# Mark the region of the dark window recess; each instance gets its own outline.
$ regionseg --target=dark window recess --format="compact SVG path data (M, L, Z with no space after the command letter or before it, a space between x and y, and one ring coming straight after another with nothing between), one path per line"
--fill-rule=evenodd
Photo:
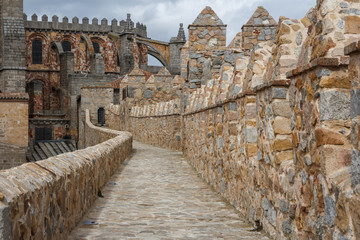
M35 39L32 43L32 64L42 64L42 44L41 40Z
M117 66L120 67L120 59L118 53L117 56Z
M63 41L62 43L63 51L66 52L71 52L71 43L68 41Z
M101 126L105 125L105 109L101 107L101 108L98 109L98 124Z
M100 53L100 45L96 42L92 42L93 44L94 52L96 53Z
M36 141L51 140L53 139L52 135L53 131L52 128L35 128L35 139Z
M120 102L120 90L119 88L115 88L113 94L113 99L114 97L113 102L115 104L119 104Z
M122 91L122 98L124 101L127 97L127 92L125 87Z

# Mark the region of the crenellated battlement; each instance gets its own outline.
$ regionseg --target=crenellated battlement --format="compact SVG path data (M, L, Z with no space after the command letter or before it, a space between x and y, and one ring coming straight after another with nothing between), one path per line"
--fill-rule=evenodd
M113 32L121 34L122 33L133 33L138 35L142 37L147 37L147 30L146 25L138 22L135 24L131 19L131 15L127 13L127 19L120 22L116 19L111 20L110 25L108 20L104 17L100 22L98 18L93 18L90 23L89 18L85 17L82 19L81 24L78 17L73 17L70 23L68 17L64 16L61 22L58 16L54 15L50 22L48 15L43 15L40 20L36 14L32 15L30 20L28 20L28 16L24 14L24 19L25 29L28 30L52 31L71 32L83 32L106 33Z

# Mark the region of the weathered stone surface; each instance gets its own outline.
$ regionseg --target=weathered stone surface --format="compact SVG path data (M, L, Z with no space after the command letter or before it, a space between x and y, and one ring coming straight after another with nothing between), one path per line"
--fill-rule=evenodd
M292 117L291 116L291 112L290 103L287 101L277 101L273 103L272 102L272 106L273 112L275 116L280 116L288 118Z
M265 215L269 222L274 226L276 225L276 217L277 215L276 211L274 207L267 198L263 198L262 201L262 207Z
M355 186L359 184L360 184L360 154L358 150L353 149L351 155L351 167L352 181L352 185Z
M333 120L346 119L350 117L350 100L346 93L345 92L335 91L325 91L327 92L322 92L320 95L320 119L323 120Z
M319 86L323 88L343 88L350 89L352 85L351 82L346 73L345 73L339 72L341 73L335 73L329 76L326 76L321 79L320 84Z
M280 135L275 138L274 146L274 150L277 151L283 151L292 149L292 137L288 136Z
M255 128L247 128L245 129L245 133L246 141L249 143L255 143L257 140L257 129Z
M344 145L345 142L344 135L338 132L333 131L328 129L322 128L316 128L315 131L315 138L317 146L320 146L328 144L335 145Z
M272 88L272 97L276 99L286 99L287 93L287 88Z
M330 227L334 225L335 221L335 219L337 215L335 208L336 208L336 204L334 200L330 197L328 196L324 198L324 202L325 210L324 208L325 216L325 221Z
M359 34L360 32L360 26L359 28L360 22L360 17L358 16L346 16L345 21L345 33L352 34Z
M322 163L323 171L324 175L329 177L332 174L343 168L348 167L351 165L352 161L351 150L349 149L344 148L340 146L329 145L325 145L322 151L323 151L322 155Z
M360 89L356 89L351 91L351 118L355 118L356 116L360 115Z
M291 134L290 119L281 117L276 117L273 124L274 132L276 134Z
M276 152L275 159L275 164L281 165L280 164L285 161L292 160L293 158L293 151L282 151L277 153ZM290 148L287 146L283 146L283 147L280 148L283 149L281 148L288 149ZM276 146L275 150L278 150L278 147L280 146Z

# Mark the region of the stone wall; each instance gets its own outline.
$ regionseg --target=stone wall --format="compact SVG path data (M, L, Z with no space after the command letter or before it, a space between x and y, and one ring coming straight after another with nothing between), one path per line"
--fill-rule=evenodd
M15 93L0 93L0 150L2 154L0 154L0 169L5 169L13 167L20 165L26 161L26 155L28 144L28 95L24 93L25 94Z
M179 151L182 150L181 131L180 101L181 100L175 100L168 102L160 103L143 107L135 107L131 109L128 127L129 131L133 134L135 140L151 144L156 146Z
M106 113L107 125L112 129L123 130L131 132L133 135L134 140L140 141L146 143L156 146L179 151L182 151L182 140L180 106L180 100L178 99L168 102L160 103L143 107L133 107L129 113L128 112L126 104L114 105L110 104L106 109Z
M65 239L71 230L78 224L82 217L97 197L99 190L116 170L124 159L128 157L132 150L132 136L128 133L95 127L91 123L87 111L85 132L86 146L92 146L83 150L56 156L40 162L25 164L21 166L0 172L0 238L5 240L14 239Z
M349 26L360 22L354 11L360 8L358 1L318 1L316 7L310 10L302 20L280 18L274 36L269 36L269 41L257 39L254 48L249 52L245 45L227 49L217 74L213 71L210 79L197 90L184 87L184 110L181 114L182 149L187 159L208 182L255 225L263 227L275 239L360 239L359 214L360 193L359 146L359 64L360 54L359 31ZM151 117L152 106L133 107L130 115L141 116L144 120L134 120L135 127L155 126L164 119ZM192 62L192 47L202 44L191 45L191 38L182 51L182 77L187 80L192 79L191 69L185 70L187 62ZM152 132L147 131L145 135L157 136L159 128ZM199 71L199 78L206 76ZM238 36L246 37L244 32Z

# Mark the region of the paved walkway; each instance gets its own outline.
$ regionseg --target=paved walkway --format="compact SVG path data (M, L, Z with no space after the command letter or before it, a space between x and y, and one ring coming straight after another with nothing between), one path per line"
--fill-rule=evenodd
M230 206L203 181L198 177L196 172L191 168L179 152L173 152L143 144L134 142L135 153L130 160L124 163L122 168L111 178L110 182L102 190L103 198L99 198L80 224L70 235L69 240L98 239L111 239L115 240L130 239L194 239L198 240L225 239L231 240L240 239L269 239L260 233L249 231L252 227L240 217L234 208Z

